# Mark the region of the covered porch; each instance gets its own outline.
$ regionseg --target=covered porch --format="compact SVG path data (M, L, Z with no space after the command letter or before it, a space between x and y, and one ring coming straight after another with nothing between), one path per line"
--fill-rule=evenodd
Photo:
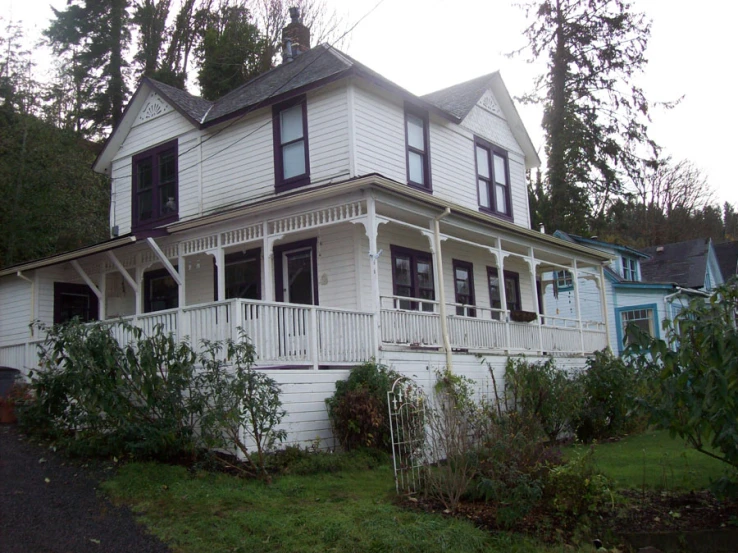
M31 289L29 318L51 324L78 314L85 320L126 321L150 333L158 324L178 338L193 342L248 338L255 345L257 367L324 368L352 366L389 351L433 350L506 355L519 353L579 356L608 347L601 259L590 250L569 245L548 236L445 205L432 198L414 198L380 186L365 185L330 196L330 200L275 202L267 208L247 208L168 226L168 235L131 239L118 247L59 258L6 271L4 278L16 278ZM568 318L545 313L540 290L549 283L546 276L561 271L569 275L575 291L577 316ZM44 337L28 332L22 339L0 342L0 365L28 368L35 366L35 346ZM581 281L592 280L600 291L600 316L583 317L578 290Z

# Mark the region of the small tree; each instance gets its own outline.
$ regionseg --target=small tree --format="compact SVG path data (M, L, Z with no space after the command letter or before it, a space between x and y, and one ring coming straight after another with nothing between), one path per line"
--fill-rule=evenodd
M651 421L660 428L668 429L672 435L678 435L698 451L738 468L738 331L736 327L736 314L738 310L738 287L734 281L717 289L708 301L696 299L676 316L674 322L665 321L666 340L652 338L633 325L626 330L630 344L625 353L636 362L651 368L657 373L661 389L661 395L644 402L650 413Z

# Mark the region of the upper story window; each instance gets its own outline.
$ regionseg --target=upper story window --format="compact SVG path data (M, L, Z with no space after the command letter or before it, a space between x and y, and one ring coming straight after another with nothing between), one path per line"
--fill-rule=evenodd
M406 156L408 184L431 191L429 139L429 123L427 114L406 107L405 116L406 144Z
M133 229L143 229L169 222L176 221L178 217L178 149L176 140L133 156L132 162L133 188Z
M569 291L573 289L573 278L572 273L566 270L560 270L554 272L554 277L556 285L556 290L559 292Z
M625 257L621 257L623 273L622 274L624 280L633 281L638 281L638 264L637 259Z
M432 256L428 253L395 246L391 246L394 295L429 300L435 300L433 271L432 268ZM431 311L435 309L433 303L399 300L400 309Z
M277 193L309 184L310 180L309 170L306 97L304 95L273 107L274 146L275 168L275 186Z
M512 219L512 215L508 157L507 152L477 137L475 142L478 196L480 209L501 216Z

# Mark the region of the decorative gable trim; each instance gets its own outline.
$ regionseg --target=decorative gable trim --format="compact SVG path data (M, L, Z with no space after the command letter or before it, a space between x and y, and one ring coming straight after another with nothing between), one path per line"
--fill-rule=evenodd
M482 96L478 102L477 105L486 111L501 118L505 121L507 119L505 115L499 105L493 93L488 89Z
M169 112L173 109L157 92L152 91L146 99L142 108L139 113L134 126L151 120L161 116Z

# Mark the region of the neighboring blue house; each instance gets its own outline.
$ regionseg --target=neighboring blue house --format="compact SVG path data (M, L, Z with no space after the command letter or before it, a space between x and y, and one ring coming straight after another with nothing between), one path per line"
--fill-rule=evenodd
M624 330L628 324L635 323L654 337L661 337L663 320L671 320L693 297L702 296L724 281L711 239L700 239L637 250L629 247L556 231L553 236L601 251L611 256L611 262L605 268L605 295L608 306L608 319L607 324L610 346L614 352L621 353L624 348ZM574 316L576 307L574 285L571 273L566 270L548 274L548 280L542 280L544 304L544 313L561 317ZM592 298L601 295L596 282L584 269L578 273L579 302L582 319L595 318L596 312L589 313Z

